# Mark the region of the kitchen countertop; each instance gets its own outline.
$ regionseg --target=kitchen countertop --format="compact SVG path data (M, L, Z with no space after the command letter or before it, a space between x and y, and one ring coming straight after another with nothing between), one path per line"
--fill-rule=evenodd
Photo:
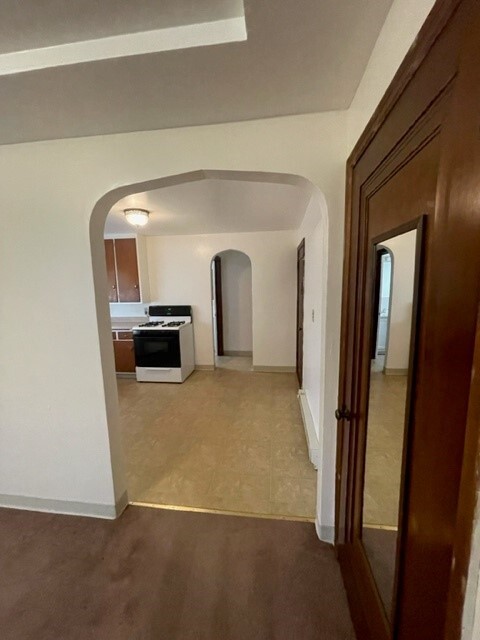
M137 317L111 317L111 324L112 330L128 330L137 325L145 322L149 319L145 316L139 316Z

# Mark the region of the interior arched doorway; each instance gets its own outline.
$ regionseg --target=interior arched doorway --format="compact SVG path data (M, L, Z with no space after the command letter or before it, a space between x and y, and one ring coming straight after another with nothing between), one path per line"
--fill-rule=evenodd
M287 268L277 269L270 259L272 247L267 243L257 242L257 250L264 252L263 260L270 270L269 278L262 280L267 283L273 272L283 278L295 282L295 250L299 240L305 238L307 250L306 287L305 306L306 310L304 379L302 408L309 413L303 416L313 427L315 441L312 448L317 455L322 451L323 457L321 461L317 457L318 475L318 530L321 536L329 539L333 526L335 439L335 427L330 414L336 399L327 397L326 386L330 370L335 381L336 363L330 346L328 355L326 347L327 303L328 219L325 199L320 190L307 180L298 176L256 172L208 171L197 171L121 187L108 193L96 203L90 222L90 233L97 313L106 405L111 443L113 473L116 489L119 494L125 489L125 478L122 473L118 399L111 342L111 327L107 297L107 279L103 238L106 216L121 199L135 199L136 195L173 185L194 183L211 178L256 184L289 185L301 190L304 196L304 205L295 227L288 231L290 235ZM293 369L295 368L295 294L272 305L267 295L259 296L258 277L253 276L253 304L258 316L258 300L263 298L264 305L268 310L253 329L252 349L258 357L261 370L265 370L261 358L267 353L278 359L266 370L291 369L283 366L278 354L291 352ZM227 233L221 228L221 240L211 252L205 235L194 251L202 258L198 268L208 275L212 256L232 246ZM204 322L201 310L196 319L196 329L210 334L208 352L213 355L213 339L211 323L210 281L207 275L205 280L208 284L208 323ZM251 235L242 230L245 239L262 231L257 226ZM241 242L236 248L250 254ZM271 340L273 335L274 341L265 348L265 340ZM279 331L280 338L274 338Z
M216 254L211 262L212 302L212 320L215 366L219 368L229 368L252 369L253 361L253 324L252 265L250 257L244 252L234 249L227 249Z

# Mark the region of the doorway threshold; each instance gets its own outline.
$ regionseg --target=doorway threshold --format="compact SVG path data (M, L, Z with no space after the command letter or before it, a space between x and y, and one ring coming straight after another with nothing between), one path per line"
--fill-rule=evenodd
M265 519L314 523L316 519L307 517L273 514L265 514L246 512L195 507L180 505L174 505L137 501L132 501L128 503L133 506L137 506L149 508L202 513L214 514Z

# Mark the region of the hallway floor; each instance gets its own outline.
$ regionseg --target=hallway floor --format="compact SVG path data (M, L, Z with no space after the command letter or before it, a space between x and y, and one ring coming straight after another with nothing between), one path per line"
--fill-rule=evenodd
M215 364L218 368L234 370L241 371L253 371L253 358L246 356L216 356L215 360Z
M112 521L89 518L0 509L0 627L3 640L355 640L338 564L331 547L319 541L312 524L135 507L130 506L119 519Z
M381 372L375 371L371 374L366 456L364 509L364 522L372 526L389 526L396 527L398 523L399 505L401 486L401 473L405 424L405 414L408 376L394 375L385 375Z
M294 374L270 373L217 369L213 371L197 371L181 385L137 382L131 379L118 379L122 429L127 467L127 483L130 502L168 505L252 514L313 519L315 514L316 472L309 460L304 431L297 396L297 386Z

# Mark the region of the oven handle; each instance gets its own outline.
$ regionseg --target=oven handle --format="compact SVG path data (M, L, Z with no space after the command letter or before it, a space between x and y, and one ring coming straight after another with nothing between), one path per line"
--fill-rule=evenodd
M172 369L173 368L155 367L153 368L144 368L145 371L149 371L153 372L160 371L171 371Z

